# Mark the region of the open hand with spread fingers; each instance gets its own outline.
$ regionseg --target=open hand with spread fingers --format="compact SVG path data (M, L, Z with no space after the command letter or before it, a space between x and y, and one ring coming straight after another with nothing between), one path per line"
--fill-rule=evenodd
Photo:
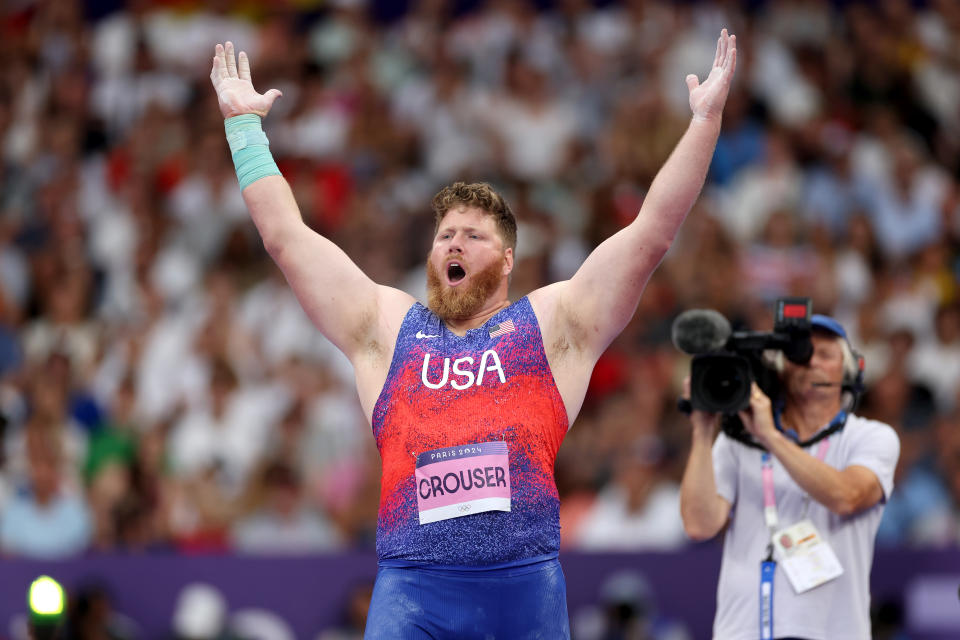
M727 29L723 29L718 40L715 58L710 72L705 81L701 84L696 75L691 74L686 77L686 82L690 93L689 98L690 106L693 112L694 119L703 120L720 120L736 65L736 35L728 35Z
M225 45L216 44L210 77L216 91L221 112L225 119L238 115L253 114L265 117L276 98L283 94L277 89L270 89L264 94L257 93L252 84L249 61L245 52L239 52L239 62L235 57L233 43L228 41Z

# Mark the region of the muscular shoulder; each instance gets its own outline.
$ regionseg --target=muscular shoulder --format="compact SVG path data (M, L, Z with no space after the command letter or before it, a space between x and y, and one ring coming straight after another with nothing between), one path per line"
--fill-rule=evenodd
M355 366L362 364L375 369L389 366L393 348L407 312L417 302L412 296L400 290L384 286L378 286L377 299L376 304L362 311L358 316L358 321L351 334L353 345L353 353L349 355Z
M398 336L405 318L417 301L411 296L401 291L381 286L384 299L383 305L369 313L360 316L361 322L354 332L354 350L349 356L355 370L358 393L367 419L371 421L374 406L389 372Z
M570 360L581 360L586 354L588 331L586 324L580 319L572 305L564 296L566 282L558 282L539 289L529 294L529 299L540 326L546 352L551 363L559 363Z

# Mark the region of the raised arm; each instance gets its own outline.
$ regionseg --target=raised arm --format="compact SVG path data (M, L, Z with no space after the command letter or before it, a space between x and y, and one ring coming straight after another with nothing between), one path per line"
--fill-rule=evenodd
M598 246L569 281L548 287L541 306L547 307L557 332L574 337L575 345L586 359L596 359L623 329L634 313L646 283L670 246L680 226L700 193L720 131L721 117L736 64L736 40L724 29L718 41L715 59L708 77L701 85L693 74L686 77L693 116L688 128L652 183L638 215L633 222Z
M413 301L412 297L400 291L375 284L334 243L311 230L304 222L289 186L278 170L269 153L266 139L260 127L260 119L266 116L274 101L281 93L274 88L261 95L252 86L249 62L245 53L240 51L237 63L232 43L227 42L226 46L216 45L210 78L216 91L246 205L267 250L283 272L302 306L319 330L349 357L358 367L358 382L363 372L364 356L372 353L379 362L389 353L404 313ZM365 394L361 387L361 400Z

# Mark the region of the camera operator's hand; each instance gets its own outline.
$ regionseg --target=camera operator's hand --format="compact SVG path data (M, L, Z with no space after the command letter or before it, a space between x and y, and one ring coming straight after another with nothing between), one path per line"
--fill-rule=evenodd
M690 414L690 418L694 428L694 435L705 437L712 441L720 425L720 414L706 412L701 410L693 409ZM691 380L688 375L683 382L683 398L689 401L691 394Z
M750 397L750 407L746 410L742 410L738 414L746 430L759 442L765 445L771 437L778 433L774 422L771 402L768 396L761 390L757 384L753 382Z

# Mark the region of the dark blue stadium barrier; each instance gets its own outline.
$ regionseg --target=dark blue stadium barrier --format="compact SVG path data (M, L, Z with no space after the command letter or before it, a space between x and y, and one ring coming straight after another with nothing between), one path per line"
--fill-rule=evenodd
M340 554L303 557L268 557L201 555L92 555L54 563L10 558L0 560L0 639L9 637L10 621L25 612L27 585L38 575L46 573L58 579L70 592L92 581L106 586L112 595L115 609L136 621L146 638L167 638L178 593L188 583L201 582L216 586L226 598L232 611L254 607L269 610L286 620L298 638L313 639L320 630L340 623L350 589L375 577L375 556L369 553L353 552ZM597 601L601 586L608 576L624 569L634 569L643 574L652 586L657 609L664 617L685 623L694 638L709 638L715 603L715 586L719 568L719 546L711 543L677 553L655 554L596 554L566 553L561 557L568 584L568 599L571 616ZM874 602L903 606L905 625L910 638L936 640L960 638L960 603L956 594L960 581L960 551L878 551L871 581Z

